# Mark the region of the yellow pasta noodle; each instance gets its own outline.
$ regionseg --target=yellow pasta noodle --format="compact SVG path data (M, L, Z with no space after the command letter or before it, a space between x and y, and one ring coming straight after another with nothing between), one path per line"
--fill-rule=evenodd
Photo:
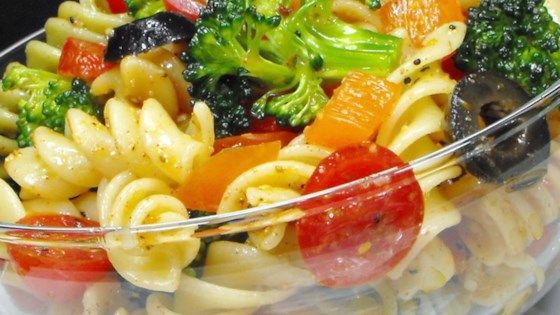
M114 28L131 21L131 17L126 14L112 14L105 12L96 4L90 1L65 1L59 7L57 17L50 18L45 24L46 42L34 40L28 43L25 50L27 66L32 68L41 69L52 72L56 72L61 53L60 50L64 42L68 37L72 37L93 42L102 43L107 43L106 35Z
M291 294L291 290L275 290L257 291L236 289L220 286L191 277L183 275L179 287L175 293L174 302L174 308L176 312L184 314L199 314L216 313L222 310L235 310L242 311L243 314L249 314L255 311L259 307L276 303L286 298Z
M285 200L298 196L303 186L314 171L314 166L300 162L292 161L274 161L257 166L245 172L237 178L229 185L224 193L218 208L218 213L230 212L243 209ZM283 237L286 223L267 227L264 231L250 232L250 239L255 242L258 248L269 250L277 246Z
M163 69L151 61L134 56L127 56L121 60L119 66L102 74L93 81L91 87L91 93L94 95L105 95L113 93L119 98L135 104L141 104L146 99L153 98L159 101L172 118L176 118L179 109L179 105L175 88L173 82ZM186 93L185 90L180 92Z
M422 48L417 51L400 65L397 69L392 72L387 78L391 82L399 83L403 82L405 78L409 77L434 62L439 61L456 50L461 44L466 33L466 24L459 22L454 22L442 25L425 37L422 44Z
M195 135L200 141L180 131L159 103L152 99L145 101L143 107L139 110L123 101L112 99L107 102L105 109L106 127L94 117L75 109L70 109L67 114L66 131L68 138L45 127L36 128L32 136L35 146L17 150L6 159L6 170L15 181L33 195L51 199L64 199L74 197L97 185L102 177L110 178L123 171L129 169L140 176L153 176L177 183L183 182L195 165L204 161L211 154L213 142L213 116L204 103L196 103L193 118L200 127L200 131Z
M200 245L200 240L191 236L195 229L189 228L183 228L173 231L152 233L132 234L125 231L121 233L111 233L106 236L108 257L112 264L119 274L134 285L158 291L174 292L177 288L183 270L197 255ZM138 178L129 172L123 172L115 177L110 181L104 180L99 188L98 197L98 206L101 225L107 227L131 227L148 224L178 222L188 219L187 211L181 202L170 195L172 189L164 182L154 178Z

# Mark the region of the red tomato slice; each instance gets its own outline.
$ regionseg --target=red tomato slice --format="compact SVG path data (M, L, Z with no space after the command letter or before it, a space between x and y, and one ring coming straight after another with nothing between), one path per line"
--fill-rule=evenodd
M108 1L109 8L112 13L126 13L127 11L127 7L125 1L126 0L108 0L107 3Z
M281 126L275 117L268 116L262 119L253 119L251 122L250 132L255 133L274 132L279 131L289 131L294 130L288 127Z
M321 284L331 287L351 287L371 282L383 276L403 258L412 246L418 235L423 217L424 204L422 191L412 172L412 170L390 175L379 180L334 194L326 198L308 203L302 206L309 215L295 223L300 247L305 262ZM368 142L358 145L343 148L333 153L321 162L302 191L307 194L352 181L384 170L407 165L400 158L388 149Z
M7 249L16 270L31 291L35 292L38 297L49 300L62 301L81 296L89 282L98 280L105 276L112 268L105 251L101 249L64 248L24 245L8 244ZM36 226L65 227L99 227L98 222L66 215L41 215L25 217L17 222L20 224ZM66 234L29 231L30 232L14 232L10 234L28 238L47 240L86 240L92 238L92 235Z
M215 141L214 146L214 154L216 154L222 150L226 148L230 148L253 145L265 143L269 142L280 141L282 146L288 145L287 144L298 135L294 133L287 131L275 131L277 132L259 133L248 133L236 136L232 136L219 139Z
M191 21L197 20L200 13L201 9L205 7L206 3L206 0L163 0L167 11L178 13Z
M454 58L455 54L454 52L453 54L449 55L442 60L442 68L445 72L449 74L450 78L451 78L458 81L462 79L465 75L465 73L461 70L457 68L454 62Z
M102 73L110 69L116 65L113 63L103 61L106 47L102 44L80 40L75 38L68 38L65 42L62 48L61 55L58 67L58 73L64 76L77 77L89 81L93 80Z

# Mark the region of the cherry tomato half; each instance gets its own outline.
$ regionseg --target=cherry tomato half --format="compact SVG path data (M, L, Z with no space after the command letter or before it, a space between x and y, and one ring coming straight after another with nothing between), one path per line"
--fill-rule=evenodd
M7 249L16 270L23 278L24 283L40 298L49 300L62 301L81 296L89 282L98 280L105 276L112 268L105 251L100 249L64 248L24 245L8 244ZM66 215L39 215L26 217L18 221L19 224L45 227L99 227L98 222ZM33 239L67 241L91 239L93 235L67 234L28 231L24 232L11 232L12 235Z
M216 154L225 148L229 148L252 145L255 145L269 142L280 141L282 146L287 145L291 140L297 136L295 133L287 131L275 131L277 132L257 133L246 133L241 135L222 138L215 141L214 146L214 154Z
M255 133L273 132L280 131L289 131L293 130L293 129L281 125L276 118L271 116L268 116L261 119L253 119L251 122L250 132Z
M331 287L352 287L373 281L384 275L402 259L412 246L418 235L423 217L424 204L422 191L412 172L407 171L389 175L373 182L340 192L319 200L307 203L302 206L308 215L295 223L300 247L305 262L321 284ZM386 148L368 142L363 144L346 147L334 152L320 163L304 188L304 193L308 194L355 180L385 170L406 165L398 156Z
M112 13L126 13L128 10L125 0L108 0L107 3L108 1L109 8Z
M462 79L465 75L465 73L456 66L454 61L455 53L452 54L447 56L442 60L442 68L445 72L449 74L450 78L451 78L458 81Z

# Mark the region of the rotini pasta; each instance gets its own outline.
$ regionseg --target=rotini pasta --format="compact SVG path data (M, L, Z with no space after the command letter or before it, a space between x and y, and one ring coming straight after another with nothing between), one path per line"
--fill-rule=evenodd
M419 228L419 234L411 235L404 256L398 262L387 261L386 273L374 276L370 283L325 283L309 261L300 227L304 224L305 209L273 207L259 216L223 223L222 214L279 203L302 196L305 185L330 167L343 173L366 175L359 164L337 168L328 164L352 159L339 152L341 160L322 163L334 150L309 143L300 129L284 130L283 120L264 110L265 119L249 115L250 105L264 93L272 100L279 94L287 100L293 100L289 89L276 89L277 78L292 70L309 82L316 79L320 99L330 94L330 84L347 74L349 68L335 69L332 55L323 55L322 39L278 65L274 51L254 49L262 38L274 47L275 38L257 29L235 43L245 57L234 72L197 73L205 78L187 82L203 63L182 40L118 59L113 68L84 83L96 100L103 104L103 119L72 107L65 116L64 134L45 127L37 127L32 134L32 147L16 148L21 103L30 96L18 90L0 91L0 177L12 180L21 187L19 195L0 178L0 200L4 200L0 221L13 223L27 216L68 215L98 221L106 230L101 243L114 270L124 279L105 275L87 286L81 297L64 303L49 302L48 314L116 314L120 315L237 314L465 314L487 307L501 308L504 314L515 313L528 298L544 286L544 269L532 255L531 244L551 231L546 227L560 216L556 194L560 189L560 162L554 155L544 181L522 190L477 182L459 163L470 156L453 157L449 154L411 165L423 197L423 206L417 198L416 218L397 218ZM441 21L423 40L421 47L411 33L408 19L379 38L379 58L393 58L385 70L397 101L376 109L382 120L378 130L362 138L377 144L366 147L373 156L381 145L397 155L398 165L414 162L450 143L446 115L458 83L442 61L459 49L468 29L461 18L449 23ZM45 24L46 42L34 40L26 45L27 66L56 73L63 43L70 37L105 44L114 28L132 21L135 14L111 14L106 0L84 0L62 2L57 15ZM285 145L271 161L247 169L239 166L232 177L219 183L224 190L219 204L190 206L181 191L197 173L196 169L213 157L214 146L228 150L268 141L271 133ZM376 11L360 0L333 0L325 4L338 17L324 20L347 27L341 31L327 24L295 31L297 41L325 32L335 37L337 30L346 35L331 52L338 52L343 44L353 50L351 40L361 34L356 26L384 34L383 10ZM243 120L232 138L215 143L214 117L222 119L221 105L238 107L223 116ZM348 190L348 204L328 212L329 224L338 229L336 220L369 203L354 200L354 191ZM377 248L391 256L393 239L373 248L377 231L373 229L371 239L345 254L351 259ZM30 291L23 283L17 264L5 263L0 282ZM275 77L263 82L248 67L254 58L276 71ZM295 1L291 7L276 8L282 19L311 3ZM316 102L295 78L289 86L297 86L294 98ZM332 239L317 246L343 251L345 243ZM351 104L332 119L352 120ZM479 0L459 0L462 9L477 5ZM198 34L198 42L228 39ZM5 244L0 242L0 258L11 259ZM207 79L219 93L199 89ZM379 177L374 186L392 184L390 177ZM208 104L192 100L189 92L208 100ZM378 93L358 87L350 93ZM328 113L318 110L313 117L326 117ZM383 49L395 51L392 57L384 56ZM321 130L325 137L340 130ZM191 215L197 220L182 228ZM376 224L385 219L374 215L372 219ZM143 229L152 224L159 225L149 232ZM219 217L202 218L215 211ZM408 198L420 196L416 189ZM343 235L352 238L351 228ZM134 298L126 294L141 291ZM363 198L379 198L367 193ZM385 227L404 230L399 225ZM244 99L237 98L240 88ZM253 135L239 135L248 130Z
M120 275L135 285L157 291L173 292L178 288L182 270L196 257L200 244L200 240L192 237L193 229L182 229L161 233L147 233L130 235L114 233L107 235L107 251L109 259ZM129 172L124 172L114 177L111 181L104 180L99 187L98 198L98 206L101 225L109 227L132 227L145 224L179 222L188 219L188 214L182 203L178 200L170 196L171 188L163 181L153 178L138 178Z
M295 266L282 255L275 255L252 246L244 244L224 241L218 241L211 244L208 250L203 279L210 282L227 287L252 290L260 288L297 288L313 284L314 280L312 275L308 270Z
M208 108L202 102L195 105L193 120L200 126L200 132L194 136L202 141L198 141L180 131L159 103L152 99L147 100L140 111L123 101L112 99L106 103L105 115L108 128L95 118L76 109L69 110L67 117L67 137L44 127L37 128L32 137L36 147L24 148L16 151L6 159L6 168L11 177L33 195L56 200L74 197L97 185L102 177L111 178L123 170L130 169L140 176L154 176L174 182L183 182L194 166L210 156L213 141L212 116Z
M83 296L81 303L83 307L83 314L94 315L113 314L117 314L119 309L123 309L130 304L126 297L122 294L122 290L120 284L114 282L114 279L103 279L105 280L96 283L88 287Z
M9 177L4 168L4 158L19 147L15 139L17 129L16 121L17 122L19 111L18 102L26 97L25 93L17 90L4 91L0 87L0 156L1 160L0 169L0 178L5 179Z
M397 69L392 72L387 78L391 82L399 83L404 82L405 78L409 77L412 79L413 74L421 70L436 61L440 61L444 57L450 54L460 46L466 34L466 24L459 22L454 22L439 26L438 28L426 36L422 44L422 48L417 51L400 65Z
M424 219L421 231L415 243L407 255L402 259L400 263L391 270L388 274L388 278L395 280L402 276L406 268L411 262L422 250L426 246L440 233L444 230L448 228L456 225L460 222L461 218L459 213L455 207L441 195L437 189L435 189L426 195L425 196L425 208Z
M93 42L102 43L107 43L106 35L114 28L131 21L131 18L125 14L114 15L103 12L97 5L90 1L80 1L80 3L72 1L66 1L59 6L58 13L58 17L51 18L45 23L46 42L34 40L29 42L26 47L26 57L28 66L34 68L41 69L52 72L56 72L59 60L61 54L60 50L64 42L68 37L72 37Z
M185 91L176 91L173 81L171 80L172 76L168 76L165 70L148 60L134 56L127 56L120 62L119 66L102 74L92 82L91 91L92 95L106 95L113 93L119 98L135 104L142 104L143 101L153 97L160 102L171 117L175 118L179 110L179 106L177 93L188 93Z
M237 310L244 314L251 313L261 306L273 304L282 300L289 296L293 292L290 290L276 290L256 291L236 289L220 286L191 277L187 276L182 276L180 285L175 293L174 304L174 308L176 312L185 314L216 313L222 310Z
M243 209L247 207L254 207L271 204L300 196L299 192L313 171L315 166L330 153L329 149L314 145L304 144L304 137L295 139L287 146L279 151L278 161L256 167L245 172L229 185L219 206L218 212L229 212ZM262 250L271 250L277 246L283 238L287 224L278 222L289 222L301 217L302 213L296 209L288 209L282 213L262 218L256 223L250 223L253 229L259 225L270 225L263 229L249 232L249 239L258 248ZM276 177L285 177L285 181L278 181ZM245 205L237 202L244 199ZM233 225L232 229L241 227Z
M462 213L464 219L458 231L462 239L469 250L476 258L488 266L496 266L507 262L510 257L518 255L524 251L531 241L540 239L543 234L545 224L554 218L558 216L558 208L553 200L557 200L544 185L550 185L557 186L557 180L547 176L547 181L523 191L506 192L504 188L493 191L469 204ZM549 167L550 171L555 173L556 164Z
M0 179L0 198L3 202L2 211L0 211L0 222L14 223L26 216L26 211L22 203L15 192L13 190L3 179ZM9 258L6 248L6 244L4 242L0 242L0 258L8 260Z

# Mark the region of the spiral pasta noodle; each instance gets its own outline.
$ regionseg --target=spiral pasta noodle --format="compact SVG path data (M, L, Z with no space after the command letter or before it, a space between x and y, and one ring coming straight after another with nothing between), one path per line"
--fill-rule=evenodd
M20 100L26 98L26 94L17 90L4 91L0 87L0 178L7 179L9 176L4 168L4 158L19 147L15 138L17 134L17 127L16 123L18 118L19 110L18 104Z
M193 228L183 228L175 231L134 234L126 231L121 233L115 232L106 236L108 258L118 273L134 285L158 291L174 292L177 288L182 271L197 255L200 245L200 240L192 237ZM153 178L138 178L129 172L122 172L109 181L105 179L100 185L98 195L98 204L100 224L105 227L131 227L148 224L178 222L188 219L187 211L180 201L171 196L171 188L163 181Z
M0 210L0 222L14 223L25 216L26 212L24 207L17 195L9 185L2 179L0 179L0 198L3 202L2 212ZM0 242L0 258L5 259L9 259L6 248L6 244L4 242Z
M91 93L94 95L107 95L114 94L117 98L128 101L133 104L141 105L143 101L153 98L159 101L163 106L171 117L176 118L180 108L185 109L190 108L190 98L187 91L188 86L182 77L182 73L185 67L181 61L175 55L163 48L160 49L144 54L140 57L136 56L129 56L125 57L120 61L119 66L112 69L102 74L93 81L91 85Z
M311 175L319 161L331 153L327 148L297 142L303 139L297 139L291 144L280 150L278 160L260 165L246 171L229 184L218 207L218 213L230 212L248 208L271 204L300 196L300 191ZM258 248L264 250L270 250L277 246L283 238L287 223L280 222L290 222L304 215L299 209L289 209L281 213L258 220L260 224L273 224L263 229L249 232L249 239Z
M207 263L203 277L199 279L183 275L179 287L174 295L173 305L160 295L151 298L156 298L171 311L181 314L249 314L263 306L273 304L285 299L294 292L293 288L299 286L313 283L312 277L307 270L295 267L278 257L248 245L233 242L220 241L211 243L208 254ZM274 273L269 272L274 269Z
M406 82L405 90L396 103L389 117L384 121L376 138L376 142L390 149L406 161L411 161L427 153L437 151L441 146L438 142L439 135L444 132L444 113L435 96L442 95L448 98L457 83L442 72L437 61L445 56L447 50L454 51L464 38L465 27L462 23L451 29L448 25L442 26L427 36L423 46L388 77L395 82ZM453 257L450 250L437 236L442 231L458 224L461 219L459 212L442 195L437 187L442 183L462 175L462 168L449 156L445 156L415 167L414 171L424 195L425 209L421 231L409 252L388 274L389 283L394 287L399 298L405 301L412 299L418 292L429 292L444 287L456 272ZM443 33L453 33L448 36L439 36ZM408 83L404 77L410 78ZM443 38L450 41L445 42Z
M27 66L32 68L41 69L52 72L56 72L61 52L61 48L65 40L70 37L97 43L107 43L107 34L114 28L131 21L131 17L126 14L113 14L107 13L93 2L81 0L79 3L74 1L66 1L61 4L58 9L58 17L53 17L48 19L45 25L46 41L33 40L28 43L25 50L27 61Z
M124 13L118 15L106 13L92 1L84 0L79 2L71 1L62 2L58 10L58 17L50 18L45 24L46 42L32 40L27 43L25 50L27 67L45 70L56 74L61 52L61 48L66 38L71 37L101 43L107 43L106 35L114 28L130 21L130 17ZM15 138L17 131L16 123L19 112L18 101L27 98L26 94L17 90L4 91L0 90L0 156L5 157L18 148ZM0 171L0 178L6 178L9 176L1 166Z
M112 99L107 102L105 109L106 126L99 122L96 118L76 109L70 109L67 114L66 131L68 138L45 127L36 128L32 136L35 146L17 150L6 159L6 168L11 177L25 190L33 196L59 200L77 196L91 188L97 186L102 177L110 178L123 171L129 169L140 176L152 176L176 183L184 181L194 166L209 157L212 150L213 138L213 118L211 112L204 103L195 104L193 124L200 126L192 137L180 131L160 104L154 99L148 99L140 110L118 99Z
M481 198L474 200L463 208L462 214L464 219L459 228L459 235L469 250L479 261L489 266L497 266L509 262L510 258L523 253L532 241L540 239L544 233L544 227L558 217L557 198L554 194L560 186L557 176L560 169L557 164L557 158L552 158L549 168L549 172L544 181L525 190L508 192L506 188L501 188L491 192Z

